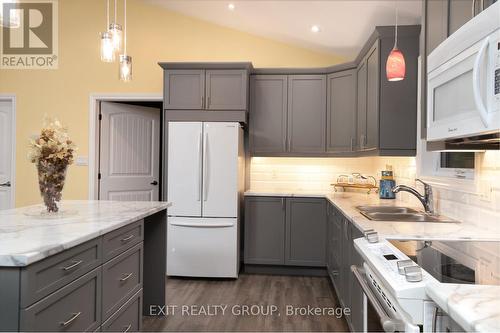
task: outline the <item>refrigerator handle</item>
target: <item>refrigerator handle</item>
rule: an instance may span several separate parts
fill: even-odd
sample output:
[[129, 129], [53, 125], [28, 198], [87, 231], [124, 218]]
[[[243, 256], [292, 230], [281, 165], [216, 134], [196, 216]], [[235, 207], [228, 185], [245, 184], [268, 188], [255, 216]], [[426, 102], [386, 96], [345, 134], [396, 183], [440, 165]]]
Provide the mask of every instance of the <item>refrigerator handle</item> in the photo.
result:
[[208, 167], [209, 169], [208, 162], [208, 155], [207, 157], [208, 151], [208, 133], [204, 133], [205, 139], [204, 137], [203, 152], [204, 163], [203, 170], [203, 200], [207, 202], [208, 190]]
[[197, 201], [201, 201], [202, 185], [202, 171], [203, 167], [202, 164], [203, 159], [202, 148], [203, 140], [202, 133], [199, 134], [198, 154], [199, 158], [198, 165], [199, 163], [198, 178], [198, 184], [197, 197]]

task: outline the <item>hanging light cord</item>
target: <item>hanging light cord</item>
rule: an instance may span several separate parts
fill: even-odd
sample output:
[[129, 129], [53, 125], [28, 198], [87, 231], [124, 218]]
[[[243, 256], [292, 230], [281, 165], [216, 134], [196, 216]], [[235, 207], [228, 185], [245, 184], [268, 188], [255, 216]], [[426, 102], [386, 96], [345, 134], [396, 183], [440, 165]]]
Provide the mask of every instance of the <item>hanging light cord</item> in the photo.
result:
[[109, 0], [107, 0], [106, 17], [106, 32], [109, 28], [109, 7], [110, 3], [109, 5]]
[[396, 11], [396, 17], [395, 34], [395, 39], [394, 48], [397, 48], [398, 31], [398, 1], [396, 0], [396, 5], [395, 3]]
[[114, 22], [116, 25], [117, 21], [117, 0], [114, 0]]
[[127, 4], [127, 0], [124, 0], [124, 55], [128, 54], [127, 53]]

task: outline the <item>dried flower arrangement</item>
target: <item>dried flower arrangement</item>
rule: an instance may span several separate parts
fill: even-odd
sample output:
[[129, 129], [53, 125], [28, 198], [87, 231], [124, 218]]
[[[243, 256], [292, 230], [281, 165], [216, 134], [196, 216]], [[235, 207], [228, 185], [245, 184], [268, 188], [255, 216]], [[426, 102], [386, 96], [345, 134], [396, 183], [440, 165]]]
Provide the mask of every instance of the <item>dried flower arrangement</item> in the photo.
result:
[[39, 187], [44, 203], [49, 213], [56, 213], [59, 209], [57, 204], [61, 199], [68, 165], [73, 163], [75, 156], [76, 147], [72, 140], [68, 136], [67, 129], [56, 119], [45, 117], [44, 121], [44, 125], [39, 136], [30, 141], [28, 158], [36, 165], [38, 173]]

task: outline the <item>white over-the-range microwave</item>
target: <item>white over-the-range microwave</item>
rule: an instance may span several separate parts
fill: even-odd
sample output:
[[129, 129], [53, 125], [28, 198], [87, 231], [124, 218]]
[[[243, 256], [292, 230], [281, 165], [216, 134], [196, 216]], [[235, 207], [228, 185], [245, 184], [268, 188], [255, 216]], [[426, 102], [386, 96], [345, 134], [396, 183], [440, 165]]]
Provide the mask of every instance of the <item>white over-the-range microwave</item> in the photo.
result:
[[500, 131], [500, 2], [496, 2], [488, 8], [465, 24], [442, 43], [428, 56], [427, 67], [427, 141], [436, 141], [494, 133]]

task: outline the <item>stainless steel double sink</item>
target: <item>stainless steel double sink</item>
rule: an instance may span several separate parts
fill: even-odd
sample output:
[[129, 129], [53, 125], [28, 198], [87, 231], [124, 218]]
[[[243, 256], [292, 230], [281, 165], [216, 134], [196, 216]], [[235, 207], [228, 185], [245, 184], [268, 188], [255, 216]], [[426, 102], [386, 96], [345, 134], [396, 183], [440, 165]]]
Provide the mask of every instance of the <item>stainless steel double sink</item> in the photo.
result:
[[443, 223], [460, 223], [460, 222], [444, 216], [433, 215], [418, 211], [414, 209], [406, 207], [394, 206], [365, 205], [356, 207], [360, 213], [369, 219], [375, 221], [385, 221], [392, 222], [396, 221], [405, 222], [420, 222]]

